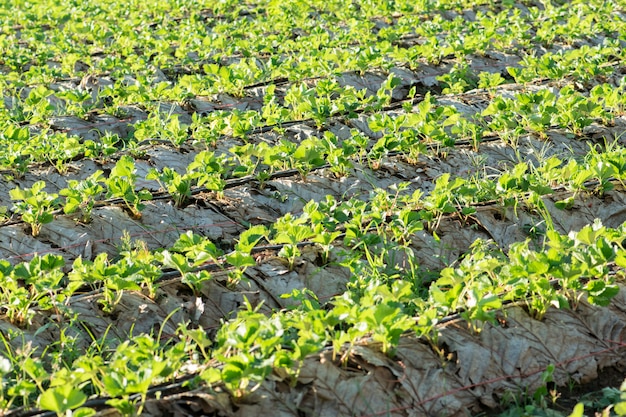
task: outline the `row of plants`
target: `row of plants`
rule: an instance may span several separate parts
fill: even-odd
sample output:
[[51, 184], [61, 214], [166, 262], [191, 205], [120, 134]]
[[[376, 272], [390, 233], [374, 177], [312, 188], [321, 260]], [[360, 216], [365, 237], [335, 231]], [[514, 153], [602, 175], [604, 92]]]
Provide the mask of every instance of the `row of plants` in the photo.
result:
[[[403, 111], [392, 114], [382, 111], [390, 103], [392, 93], [399, 80], [391, 75], [374, 96], [366, 97], [363, 92], [325, 80], [320, 82], [313, 88], [306, 88], [304, 84], [286, 91], [285, 105], [278, 104], [273, 94], [274, 86], [269, 86], [262, 111], [217, 111], [205, 116], [193, 115], [191, 124], [182, 124], [176, 114], [165, 115], [158, 112], [135, 124], [133, 137], [122, 141], [116, 134], [103, 135], [99, 140], [81, 140], [77, 137], [47, 129], [35, 134], [27, 128], [8, 123], [3, 128], [0, 143], [7, 144], [0, 156], [0, 165], [18, 179], [36, 162], [49, 162], [61, 173], [66, 172], [69, 161], [81, 156], [106, 159], [121, 151], [140, 153], [142, 142], [163, 141], [177, 147], [187, 143], [216, 147], [225, 136], [239, 137], [245, 144], [231, 148], [221, 158], [227, 177], [252, 175], [258, 166], [259, 171], [301, 167], [304, 174], [309, 166], [322, 165], [325, 160], [339, 173], [345, 173], [351, 157], [367, 157], [369, 165], [375, 167], [380, 158], [392, 152], [404, 153], [408, 161], [417, 161], [420, 154], [426, 151], [424, 144], [439, 143], [444, 147], [454, 145], [458, 140], [467, 141], [477, 150], [483, 138], [496, 134], [512, 144], [522, 135], [529, 132], [546, 139], [548, 130], [562, 129], [581, 137], [584, 128], [595, 121], [610, 125], [616, 117], [621, 117], [624, 111], [623, 80], [617, 87], [606, 83], [595, 86], [587, 96], [568, 86], [556, 91], [541, 89], [535, 92], [519, 92], [510, 98], [497, 95], [480, 114], [465, 117], [452, 105], [439, 105], [434, 97], [428, 94], [415, 106], [413, 89], [403, 104]], [[349, 118], [364, 110], [371, 113], [367, 119], [370, 130], [384, 135], [373, 143], [354, 129], [351, 138], [341, 141], [326, 132], [322, 138], [312, 137], [298, 145], [285, 139], [273, 147], [264, 142], [250, 143], [251, 135], [270, 125], [280, 131], [282, 125], [297, 120], [313, 120], [320, 129], [336, 114]], [[311, 148], [314, 152], [305, 152], [303, 148]]]
[[[321, 80], [312, 89], [303, 84], [295, 85], [285, 93], [284, 105], [278, 104], [274, 91], [275, 86], [268, 86], [264, 105], [260, 111], [216, 111], [204, 116], [194, 113], [189, 124], [180, 123], [178, 114], [164, 114], [158, 107], [149, 113], [147, 118], [134, 124], [131, 138], [122, 139], [115, 134], [105, 134], [98, 140], [82, 140], [78, 137], [44, 128], [35, 133], [27, 127], [19, 126], [20, 119], [4, 124], [2, 134], [2, 143], [7, 145], [6, 151], [0, 156], [1, 166], [19, 176], [25, 172], [32, 163], [49, 161], [62, 173], [68, 161], [82, 155], [93, 158], [107, 158], [121, 149], [134, 151], [144, 142], [163, 141], [177, 147], [186, 143], [215, 147], [226, 136], [232, 136], [246, 140], [249, 134], [274, 126], [278, 128], [284, 124], [302, 120], [313, 120], [320, 127], [335, 114], [356, 117], [357, 112], [382, 110], [391, 100], [391, 93], [400, 80], [390, 76], [382, 85], [375, 96], [366, 97], [365, 90], [356, 91], [353, 87], [342, 87], [335, 81]], [[43, 103], [46, 113], [36, 117], [42, 120], [52, 115], [53, 107], [45, 100], [52, 92], [42, 87], [31, 91], [29, 97], [38, 96], [32, 102]], [[19, 110], [20, 114], [28, 113], [32, 121], [33, 113], [29, 111]], [[18, 111], [14, 105], [9, 112], [13, 113]]]
[[48, 310], [65, 309], [75, 295], [80, 299], [86, 296], [96, 296], [101, 309], [105, 314], [112, 313], [125, 291], [142, 291], [153, 300], [166, 270], [168, 278], [177, 277], [199, 296], [202, 283], [212, 278], [211, 272], [202, 267], [209, 263], [227, 271], [230, 282], [235, 285], [240, 281], [247, 267], [256, 265], [250, 251], [263, 236], [258, 229], [253, 228], [241, 234], [239, 242], [232, 251], [226, 254], [211, 241], [191, 232], [181, 235], [177, 242], [168, 250], [150, 252], [140, 244], [133, 244], [128, 237], [123, 239], [118, 259], [112, 260], [104, 253], [99, 254], [92, 260], [77, 258], [68, 273], [62, 272], [67, 269], [63, 257], [51, 254], [33, 256], [31, 260], [12, 266], [6, 260], [2, 261], [3, 276], [1, 294], [3, 315], [14, 325], [24, 328], [29, 327], [37, 313]]
[[[262, 142], [256, 146], [250, 143], [230, 148], [234, 156], [232, 160], [209, 151], [199, 152], [183, 174], [167, 167], [160, 170], [152, 168], [144, 179], [157, 182], [178, 207], [183, 207], [191, 201], [193, 195], [203, 191], [214, 191], [221, 196], [228, 183], [228, 178], [241, 177], [259, 181], [261, 186], [277, 172], [296, 169], [304, 179], [314, 169], [326, 167], [337, 176], [347, 176], [355, 166], [366, 163], [375, 170], [382, 158], [394, 153], [404, 155], [409, 161], [425, 149], [415, 127], [402, 131], [394, 122], [424, 127], [424, 121], [419, 121], [422, 114], [427, 116], [426, 122], [439, 123], [448, 108], [440, 107], [434, 112], [429, 110], [428, 98], [418, 105], [421, 111], [392, 119], [385, 116], [374, 121], [371, 126], [378, 130], [391, 130], [393, 133], [384, 136], [368, 149], [369, 139], [355, 132], [352, 138], [341, 142], [329, 131], [322, 138], [312, 137], [302, 140], [300, 145], [284, 140], [274, 147]], [[541, 195], [552, 193], [554, 187], [563, 187], [575, 193], [591, 188], [602, 193], [614, 187], [614, 181], [623, 182], [626, 164], [624, 148], [615, 142], [601, 152], [594, 148], [582, 159], [565, 161], [554, 156], [534, 166], [522, 161], [516, 166], [502, 171], [496, 178], [458, 177], [451, 181], [448, 173], [439, 177], [433, 190], [418, 205], [428, 208], [429, 214], [422, 217], [435, 225], [441, 215], [458, 210], [464, 215], [470, 214], [470, 205], [487, 201], [499, 201], [506, 205], [522, 200], [536, 204]], [[82, 180], [69, 180], [66, 187], [55, 193], [47, 193], [45, 181], [38, 181], [29, 188], [13, 188], [9, 195], [15, 203], [11, 210], [31, 226], [31, 234], [37, 237], [43, 225], [51, 222], [61, 208], [67, 214], [79, 213], [77, 220], [84, 223], [90, 222], [92, 209], [98, 205], [121, 202], [134, 218], [140, 218], [145, 201], [152, 199], [152, 194], [144, 189], [136, 189], [137, 177], [134, 158], [127, 155], [119, 159], [106, 179], [100, 170]], [[532, 97], [545, 97], [544, 93], [519, 95], [529, 100], [519, 100], [516, 105], [523, 107], [532, 102]], [[573, 200], [573, 196], [559, 204], [566, 208]], [[566, 118], [566, 113], [551, 112], [555, 117]], [[394, 142], [394, 130], [403, 140]]]
[[[76, 348], [77, 336], [69, 330], [80, 326], [80, 320], [71, 309], [76, 290], [86, 287], [98, 288], [97, 296], [105, 311], [112, 311], [124, 291], [144, 290], [147, 295], [153, 294], [162, 270], [170, 268], [179, 272], [181, 280], [197, 292], [203, 283], [211, 278], [211, 273], [198, 268], [204, 262], [220, 262], [223, 255], [209, 240], [187, 232], [171, 249], [152, 252], [136, 248], [123, 251], [119, 260], [112, 261], [102, 254], [92, 261], [77, 259], [67, 274], [63, 272], [63, 258], [54, 255], [36, 256], [31, 261], [12, 266], [2, 261], [2, 292], [4, 313], [16, 319], [26, 320], [47, 310], [59, 313], [60, 341], [40, 352], [28, 345], [16, 350], [11, 343], [20, 338], [20, 332], [3, 333], [4, 350], [2, 359], [0, 401], [4, 409], [36, 406], [63, 415], [72, 409], [75, 415], [91, 415], [94, 411], [87, 407], [80, 409], [91, 395], [112, 397], [107, 403], [126, 415], [139, 412], [152, 386], [181, 377], [188, 370], [194, 369], [195, 384], [220, 384], [238, 399], [255, 390], [274, 369], [282, 369], [294, 385], [305, 357], [323, 349], [332, 349], [338, 359], [345, 358], [351, 346], [366, 340], [380, 344], [382, 351], [391, 356], [401, 335], [412, 333], [437, 346], [437, 323], [451, 314], [460, 314], [472, 331], [479, 332], [485, 322], [495, 323], [495, 312], [509, 302], [523, 302], [535, 317], [541, 318], [550, 306], [573, 308], [584, 298], [593, 304], [606, 305], [618, 290], [612, 270], [626, 267], [626, 252], [623, 247], [624, 228], [610, 229], [597, 222], [564, 236], [550, 229], [541, 248], [535, 249], [529, 240], [514, 244], [505, 251], [486, 241], [477, 241], [456, 267], [444, 268], [433, 282], [423, 282], [413, 251], [408, 244], [387, 237], [383, 223], [364, 226], [362, 238], [350, 240], [346, 235], [346, 245], [332, 250], [331, 259], [352, 272], [346, 292], [323, 303], [309, 290], [296, 290], [285, 296], [294, 300], [291, 308], [266, 315], [250, 303], [220, 328], [214, 341], [203, 328], [192, 329], [188, 323], [181, 323], [174, 337], [162, 338], [161, 334], [133, 336], [117, 346], [109, 346], [106, 339], [94, 339], [86, 351]], [[256, 225], [242, 234], [235, 250], [224, 256], [226, 263], [236, 267], [229, 272], [241, 277], [245, 268], [256, 264], [249, 251], [271, 231]], [[293, 228], [302, 227], [290, 219], [281, 219], [276, 224], [272, 241], [288, 241]], [[393, 261], [401, 252], [407, 261], [401, 264]], [[308, 237], [299, 232], [298, 242]]]
[[[92, 210], [98, 205], [102, 205], [105, 198], [111, 203], [118, 201], [123, 204], [131, 216], [137, 219], [141, 217], [141, 212], [145, 206], [144, 202], [152, 199], [152, 194], [146, 189], [136, 189], [137, 176], [134, 159], [129, 156], [122, 156], [110, 171], [109, 176], [105, 178], [100, 169], [83, 180], [68, 180], [68, 188], [63, 188], [57, 194], [45, 191], [46, 181], [37, 181], [29, 188], [15, 188], [9, 191], [10, 198], [15, 201], [12, 211], [20, 215], [22, 220], [30, 225], [32, 235], [37, 236], [44, 224], [50, 223], [61, 208], [67, 214], [78, 213], [77, 221], [87, 223], [91, 222]], [[153, 169], [145, 178], [151, 180], [158, 180], [172, 196], [177, 205], [182, 206], [191, 195], [192, 186], [221, 192], [224, 188], [224, 180], [220, 177], [221, 169], [218, 160], [212, 152], [204, 151], [196, 155], [192, 163], [188, 166], [185, 174], [181, 175], [166, 167], [161, 173]], [[63, 201], [58, 196], [65, 197]]]
[[[246, 85], [255, 84], [255, 79], [248, 80], [243, 75], [228, 67], [215, 64], [204, 64], [203, 74], [184, 75], [175, 83], [161, 80], [157, 82], [149, 73], [136, 74], [130, 79], [122, 77], [106, 86], [86, 87], [77, 86], [73, 88], [62, 87], [60, 92], [45, 86], [53, 83], [54, 78], [24, 83], [9, 79], [2, 82], [1, 94], [9, 99], [9, 108], [6, 112], [7, 119], [18, 123], [27, 122], [38, 124], [53, 115], [68, 114], [83, 117], [90, 111], [105, 111], [115, 115], [123, 113], [122, 107], [129, 105], [142, 105], [150, 108], [152, 103], [161, 101], [182, 103], [197, 96], [210, 96], [223, 91], [215, 86], [237, 83], [240, 97]], [[618, 40], [607, 38], [603, 44], [554, 53], [549, 52], [539, 57], [529, 55], [523, 58], [519, 66], [509, 67], [508, 70], [516, 81], [524, 83], [532, 80], [544, 78], [556, 80], [571, 76], [583, 81], [607, 76], [615, 71], [614, 65], [620, 62], [622, 53]], [[506, 80], [490, 72], [471, 70], [465, 60], [461, 60], [446, 73], [439, 77], [445, 92], [458, 93], [477, 87], [495, 87]], [[336, 75], [330, 75], [320, 87], [321, 93], [317, 92], [317, 102], [343, 93], [335, 80]], [[304, 95], [304, 84], [295, 82], [285, 94], [285, 103], [293, 108], [290, 120], [301, 120], [292, 100]], [[273, 94], [273, 90], [266, 94], [266, 107]], [[304, 97], [310, 96], [313, 91], [309, 89]], [[32, 83], [34, 88], [23, 89]], [[332, 107], [332, 103], [325, 103], [326, 107]], [[348, 89], [349, 96], [356, 95]], [[312, 103], [314, 108], [321, 104]], [[329, 108], [328, 113], [335, 113]]]
[[[125, 73], [124, 68], [134, 71], [154, 65], [163, 68], [179, 66], [198, 70], [204, 63], [216, 63], [236, 56], [232, 71], [240, 64], [257, 67], [251, 71], [243, 71], [244, 79], [260, 81], [280, 77], [319, 76], [322, 71], [351, 71], [385, 67], [387, 62], [399, 59], [412, 65], [417, 58], [436, 63], [446, 56], [463, 56], [488, 50], [510, 51], [514, 47], [530, 49], [534, 43], [550, 44], [556, 40], [566, 43], [576, 38], [620, 33], [624, 21], [615, 16], [616, 4], [601, 2], [582, 2], [545, 8], [531, 7], [525, 14], [508, 4], [499, 12], [479, 10], [471, 22], [459, 16], [453, 18], [445, 11], [458, 8], [456, 2], [416, 3], [406, 1], [383, 5], [370, 3], [347, 8], [340, 1], [282, 6], [267, 4], [250, 9], [249, 5], [196, 1], [182, 6], [177, 0], [163, 3], [158, 9], [169, 19], [159, 19], [154, 10], [141, 6], [131, 13], [112, 2], [97, 8], [86, 6], [72, 7], [73, 16], [64, 3], [28, 15], [17, 8], [17, 13], [6, 13], [3, 46], [8, 52], [3, 61], [5, 66], [17, 74], [38, 68], [46, 68], [46, 73], [57, 78], [84, 76], [86, 66], [97, 72]], [[410, 47], [408, 55], [398, 51], [394, 43], [407, 38], [424, 40]], [[380, 17], [396, 12], [399, 16], [386, 23]], [[557, 27], [559, 31], [546, 32], [544, 27]], [[154, 16], [154, 22], [146, 24], [145, 19]], [[105, 58], [100, 56], [103, 50], [110, 51]]]
[[[235, 67], [212, 63], [202, 64], [202, 74], [190, 74], [182, 76], [175, 85], [167, 81], [155, 82], [155, 77], [149, 72], [133, 70], [131, 82], [120, 73], [113, 78], [118, 80], [108, 86], [96, 88], [96, 99], [93, 93], [80, 88], [54, 92], [45, 86], [67, 74], [45, 74], [44, 67], [33, 65], [22, 77], [14, 73], [8, 73], [2, 83], [3, 96], [9, 98], [8, 120], [38, 124], [45, 121], [54, 114], [75, 114], [82, 117], [90, 110], [105, 106], [114, 114], [123, 114], [123, 105], [149, 103], [161, 100], [183, 102], [189, 98], [223, 92], [241, 95], [245, 86], [269, 79], [282, 78], [286, 74], [276, 74], [268, 78], [258, 76], [259, 70], [255, 60], [250, 59], [246, 70], [239, 70]], [[618, 63], [622, 54], [617, 41], [607, 38], [603, 44], [555, 53], [550, 52], [538, 57], [531, 55], [525, 57], [520, 68], [513, 67], [509, 69], [516, 81], [525, 82], [539, 77], [560, 78], [573, 76], [584, 79], [605, 76], [613, 71], [613, 67], [607, 64], [609, 58]], [[291, 106], [290, 115], [286, 118], [284, 109], [271, 106], [278, 100], [272, 100], [270, 93], [264, 110], [268, 113], [260, 119], [277, 122], [288, 120], [298, 120], [304, 115], [315, 120], [319, 126], [327, 116], [338, 111], [351, 111], [354, 99], [343, 104], [338, 104], [320, 94], [312, 101], [310, 91], [301, 91], [303, 84], [297, 84], [291, 87], [294, 99], [306, 97], [302, 104]], [[464, 91], [477, 85], [493, 86], [503, 82], [504, 78], [490, 77], [487, 72], [475, 74], [468, 70], [467, 64], [460, 63], [441, 78], [446, 90], [452, 92]], [[557, 14], [554, 7], [547, 10], [551, 16], [561, 19], [567, 14], [586, 6], [578, 3], [576, 7], [560, 8]], [[248, 115], [242, 128], [237, 122], [225, 124], [236, 132], [242, 132], [247, 124], [259, 117]], [[129, 59], [114, 63], [116, 68], [124, 68], [133, 65]], [[42, 141], [57, 142], [56, 136], [44, 131]], [[440, 16], [443, 21], [463, 28], [462, 18], [449, 22]], [[619, 20], [603, 19], [598, 24], [616, 25]], [[490, 19], [478, 13], [477, 20], [483, 25]], [[362, 67], [368, 71], [378, 66], [369, 62]], [[395, 24], [378, 32], [385, 33], [402, 24]], [[432, 33], [439, 33], [438, 28], [450, 31], [450, 27], [435, 27]], [[487, 39], [483, 31], [476, 29], [477, 35]], [[510, 18], [516, 16], [506, 9], [504, 13]], [[598, 14], [597, 5], [591, 5], [593, 12]], [[20, 157], [14, 155], [6, 157], [9, 161]], [[537, 18], [537, 10], [533, 9], [532, 17]], [[336, 90], [329, 90], [330, 96], [336, 94]], [[398, 20], [409, 19], [409, 14]], [[386, 33], [392, 38], [403, 38]], [[75, 65], [78, 54], [73, 54]], [[22, 90], [27, 86], [34, 86], [28, 90]], [[324, 62], [328, 61], [330, 57], [324, 56]], [[463, 42], [467, 44], [467, 37], [463, 37]], [[406, 62], [415, 62], [414, 57]], [[379, 61], [389, 61], [382, 57]], [[339, 73], [347, 70], [340, 68]]]

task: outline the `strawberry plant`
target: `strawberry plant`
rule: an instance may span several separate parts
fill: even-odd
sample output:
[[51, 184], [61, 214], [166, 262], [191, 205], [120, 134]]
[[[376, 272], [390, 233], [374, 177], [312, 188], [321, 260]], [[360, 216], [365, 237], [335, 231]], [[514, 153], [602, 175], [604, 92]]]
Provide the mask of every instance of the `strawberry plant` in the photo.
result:
[[316, 138], [307, 138], [301, 142], [299, 146], [292, 152], [293, 163], [294, 167], [299, 171], [302, 178], [306, 179], [307, 174], [314, 168], [324, 165], [326, 163], [325, 156], [325, 150], [320, 140]]
[[[199, 187], [205, 186], [208, 190], [216, 191], [220, 195], [224, 188], [225, 182], [223, 176], [224, 171], [223, 164], [223, 159], [216, 156], [214, 152], [202, 151], [195, 156], [193, 162], [188, 165], [186, 174], [179, 180], [184, 191], [188, 185], [184, 183], [192, 178], [196, 179], [196, 185]], [[177, 191], [179, 195], [181, 193]]]
[[443, 85], [442, 94], [455, 94], [462, 93], [477, 86], [476, 76], [472, 73], [470, 67], [465, 63], [461, 64], [455, 64], [449, 73], [436, 77]]
[[52, 222], [54, 218], [53, 212], [59, 207], [59, 202], [58, 195], [53, 193], [51, 194], [44, 190], [46, 185], [44, 181], [38, 181], [33, 184], [31, 188], [22, 189], [18, 187], [9, 191], [11, 199], [16, 201], [12, 210], [21, 215], [23, 221], [30, 225], [32, 236], [38, 236], [43, 225]]
[[192, 185], [194, 181], [193, 175], [186, 174], [182, 175], [167, 167], [164, 167], [162, 172], [159, 173], [156, 169], [152, 168], [146, 176], [146, 179], [151, 180], [157, 180], [159, 183], [172, 197], [176, 206], [176, 207], [183, 208], [192, 194]]
[[63, 209], [66, 214], [70, 214], [80, 210], [79, 222], [90, 223], [92, 219], [92, 211], [97, 201], [104, 191], [104, 180], [102, 171], [97, 171], [83, 181], [73, 180], [69, 180], [67, 188], [60, 190], [59, 194], [65, 197], [65, 202]]
[[248, 267], [255, 266], [256, 262], [251, 253], [252, 250], [261, 239], [267, 239], [268, 231], [264, 226], [256, 225], [241, 233], [239, 240], [235, 246], [235, 250], [225, 255], [226, 262], [234, 268], [228, 274], [230, 284], [233, 285], [237, 283], [243, 278], [245, 271]]
[[565, 87], [560, 90], [560, 96], [557, 102], [558, 115], [557, 119], [561, 125], [571, 128], [572, 132], [577, 135], [582, 134], [583, 128], [590, 125], [594, 119], [604, 116], [604, 111], [600, 105], [595, 103], [579, 93], [575, 92], [573, 88], [569, 87]]
[[129, 156], [124, 155], [120, 158], [112, 170], [109, 176], [105, 181], [107, 189], [106, 198], [120, 198], [128, 209], [134, 218], [141, 218], [141, 211], [144, 207], [143, 201], [149, 200], [153, 197], [150, 192], [146, 190], [135, 190], [135, 186], [137, 178], [134, 160]]
[[310, 226], [304, 225], [305, 219], [303, 218], [295, 219], [289, 214], [277, 220], [274, 226], [275, 234], [272, 241], [279, 244], [285, 243], [278, 255], [287, 258], [290, 271], [294, 269], [296, 258], [301, 255], [298, 245], [301, 242], [313, 236], [314, 233]]
[[170, 249], [173, 252], [184, 254], [193, 267], [200, 266], [208, 262], [212, 262], [216, 263], [223, 254], [223, 252], [210, 240], [195, 234], [191, 231], [181, 234], [179, 238]]

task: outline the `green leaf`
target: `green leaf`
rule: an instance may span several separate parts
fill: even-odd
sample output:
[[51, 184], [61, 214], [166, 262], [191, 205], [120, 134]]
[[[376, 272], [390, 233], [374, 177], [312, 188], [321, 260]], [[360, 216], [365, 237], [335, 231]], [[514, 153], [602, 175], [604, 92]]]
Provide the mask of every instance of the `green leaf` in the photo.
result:
[[130, 179], [132, 178], [135, 171], [135, 164], [133, 158], [127, 155], [125, 155], [120, 158], [116, 164], [112, 169], [110, 174], [110, 178], [115, 177], [126, 177]]
[[588, 300], [590, 303], [602, 306], [606, 306], [610, 303], [611, 299], [619, 293], [619, 287], [615, 285], [607, 285], [602, 281], [598, 280], [594, 280], [589, 282], [585, 287], [588, 292]]
[[573, 196], [567, 198], [563, 200], [560, 200], [555, 202], [555, 206], [559, 209], [564, 210], [571, 209], [573, 206], [575, 201]]
[[119, 379], [124, 377], [115, 372], [108, 373], [110, 374], [103, 375], [102, 380], [107, 394], [112, 397], [116, 397], [120, 395], [125, 393], [125, 385]]
[[250, 254], [239, 251], [235, 251], [225, 256], [228, 263], [236, 267], [243, 268], [241, 267], [255, 266], [256, 262]]
[[106, 405], [110, 405], [119, 411], [122, 415], [127, 416], [135, 415], [136, 413], [135, 407], [131, 401], [126, 398], [113, 398], [106, 401]]
[[20, 189], [19, 187], [14, 189], [9, 190], [9, 193], [11, 200], [23, 200], [27, 198], [28, 196], [24, 189]]
[[626, 268], [626, 252], [620, 250], [616, 256], [615, 261], [616, 265], [622, 268]]
[[72, 413], [72, 417], [89, 417], [93, 416], [97, 414], [96, 410], [95, 410], [91, 408], [84, 407], [74, 410]]
[[496, 295], [492, 295], [487, 297], [482, 298], [479, 302], [479, 305], [484, 309], [498, 309], [502, 307], [502, 300]]
[[71, 410], [79, 407], [86, 401], [87, 397], [82, 391], [75, 389], [70, 385], [64, 385], [49, 389], [43, 392], [40, 397], [39, 400], [40, 407], [45, 410], [53, 411], [57, 413], [62, 414], [69, 410]]
[[28, 380], [20, 380], [16, 385], [10, 386], [7, 390], [8, 395], [16, 397], [19, 396], [26, 398], [37, 390], [37, 386], [32, 382]]
[[141, 200], [150, 200], [152, 199], [152, 195], [150, 191], [146, 190], [139, 190], [137, 193], [138, 198]]
[[276, 235], [273, 242], [280, 243], [297, 244], [307, 239], [313, 235], [313, 230], [309, 226], [299, 225], [290, 225], [286, 230]]
[[267, 228], [262, 225], [256, 225], [251, 227], [247, 230], [240, 234], [239, 241], [234, 248], [238, 251], [245, 252], [250, 252], [259, 241], [263, 238], [267, 236], [268, 232]]
[[166, 250], [162, 252], [163, 259], [162, 261], [164, 266], [180, 271], [182, 273], [188, 272], [191, 268], [185, 256], [178, 253], [172, 253]]

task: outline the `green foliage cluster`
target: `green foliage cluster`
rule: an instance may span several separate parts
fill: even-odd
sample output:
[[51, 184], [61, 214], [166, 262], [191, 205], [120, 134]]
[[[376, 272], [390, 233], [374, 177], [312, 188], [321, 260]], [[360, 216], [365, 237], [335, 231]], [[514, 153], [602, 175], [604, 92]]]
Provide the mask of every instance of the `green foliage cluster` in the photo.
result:
[[[575, 140], [585, 140], [585, 129], [594, 123], [610, 125], [625, 113], [624, 80], [617, 71], [625, 58], [626, 23], [621, 2], [588, 0], [519, 8], [512, 2], [460, 2], [452, 0], [265, 2], [216, 1], [100, 2], [17, 0], [0, 10], [0, 168], [6, 181], [24, 181], [29, 170], [46, 163], [66, 176], [74, 159], [91, 158], [104, 167], [81, 179], [70, 179], [60, 190], [41, 180], [9, 190], [12, 207], [2, 212], [29, 225], [34, 238], [57, 216], [66, 215], [88, 224], [101, 205], [120, 204], [137, 222], [155, 194], [142, 187], [144, 179], [162, 188], [159, 197], [171, 199], [177, 208], [185, 208], [199, 191], [213, 191], [219, 198], [232, 181], [255, 180], [261, 188], [271, 176], [296, 170], [304, 181], [313, 170], [325, 168], [340, 179], [362, 170], [378, 171], [392, 155], [416, 166], [422, 156], [441, 157], [461, 142], [478, 152], [484, 140], [498, 137], [515, 149], [522, 134], [549, 141], [551, 131], [563, 132]], [[62, 257], [49, 254], [16, 264], [0, 259], [0, 314], [18, 328], [29, 328], [41, 312], [55, 312], [59, 342], [39, 349], [24, 341], [19, 349], [20, 331], [0, 332], [0, 411], [33, 406], [62, 415], [87, 416], [96, 413], [87, 400], [93, 396], [109, 396], [108, 403], [125, 415], [139, 414], [154, 386], [194, 373], [192, 384], [222, 385], [237, 400], [254, 391], [275, 370], [295, 385], [305, 357], [328, 348], [341, 361], [353, 345], [367, 339], [391, 357], [402, 335], [413, 334], [437, 345], [437, 323], [453, 314], [462, 317], [474, 333], [495, 320], [497, 311], [510, 302], [524, 303], [535, 318], [541, 319], [550, 307], [574, 308], [583, 300], [606, 306], [615, 295], [626, 264], [625, 227], [607, 228], [598, 221], [568, 235], [556, 232], [545, 200], [558, 189], [567, 191], [555, 209], [570, 210], [581, 193], [604, 195], [615, 188], [626, 188], [626, 149], [617, 143], [593, 147], [579, 159], [552, 156], [534, 163], [523, 160], [499, 168], [496, 175], [439, 176], [429, 193], [403, 182], [385, 190], [374, 187], [370, 195], [307, 201], [301, 213], [282, 216], [274, 224], [250, 226], [229, 248], [188, 231], [171, 247], [152, 250], [127, 242], [114, 260], [103, 254], [67, 265]], [[164, 276], [178, 278], [198, 299], [217, 272], [226, 274], [231, 289], [246, 280], [246, 270], [257, 265], [253, 252], [273, 247], [288, 271], [297, 270], [305, 244], [318, 248], [320, 269], [331, 265], [348, 269], [351, 278], [344, 292], [324, 301], [305, 288], [283, 295], [290, 307], [268, 314], [249, 302], [225, 320], [213, 339], [205, 329], [181, 322], [175, 334], [139, 334], [113, 345], [107, 336], [86, 343], [75, 336], [84, 325], [72, 311], [72, 301], [90, 289], [104, 315], [114, 313], [126, 291], [138, 291], [155, 300]], [[442, 220], [453, 217], [465, 225], [483, 204], [517, 212], [523, 207], [538, 223], [527, 228], [528, 239], [504, 249], [478, 239], [460, 261], [439, 271], [423, 271], [411, 246], [416, 233], [426, 233], [436, 244]], [[53, 119], [69, 116], [91, 121], [108, 115], [124, 121], [130, 109], [140, 109], [146, 116], [135, 122], [126, 137], [103, 130], [97, 139], [87, 139], [56, 129]], [[153, 143], [194, 151], [193, 161], [181, 172], [168, 167], [138, 175], [138, 156]], [[249, 99], [252, 90], [259, 102], [256, 108], [222, 108], [184, 118], [173, 111], [175, 107], [193, 108], [195, 100]], [[442, 95], [420, 94], [398, 74], [436, 66]], [[470, 115], [445, 101], [445, 94], [463, 95], [475, 89], [489, 98], [485, 109]], [[513, 53], [520, 60], [500, 72], [474, 66], [472, 61]], [[316, 133], [297, 141], [283, 138], [284, 129], [296, 123], [309, 122]], [[340, 137], [329, 129], [338, 117], [348, 125], [360, 119], [372, 134], [354, 128]], [[345, 79], [380, 79], [377, 88], [357, 88]], [[255, 134], [271, 131], [281, 138], [274, 143], [255, 140]], [[520, 91], [502, 93], [501, 86], [514, 80]], [[626, 415], [622, 391], [614, 411]]]

